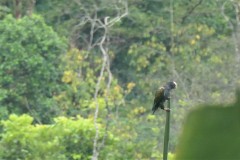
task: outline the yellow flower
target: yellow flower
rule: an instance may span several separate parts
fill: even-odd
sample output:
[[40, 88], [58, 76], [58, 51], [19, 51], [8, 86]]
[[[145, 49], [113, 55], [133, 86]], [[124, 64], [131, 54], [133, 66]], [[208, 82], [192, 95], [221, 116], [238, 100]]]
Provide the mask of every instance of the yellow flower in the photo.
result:
[[196, 44], [196, 42], [193, 38], [189, 43], [192, 45]]
[[73, 78], [73, 72], [71, 71], [65, 71], [62, 78], [62, 82], [68, 83], [72, 82]]
[[198, 32], [201, 32], [202, 31], [202, 27], [200, 25], [197, 29]]
[[131, 112], [135, 115], [142, 114], [147, 111], [146, 110], [145, 108], [141, 106], [142, 107], [136, 108]]
[[127, 88], [128, 90], [132, 90], [135, 86], [136, 84], [132, 82], [131, 82], [127, 84]]
[[198, 41], [201, 37], [198, 35], [195, 36]]
[[80, 55], [78, 55], [77, 58], [78, 61], [82, 61], [83, 57]]
[[147, 116], [147, 120], [154, 120], [156, 118], [155, 115], [151, 115], [151, 114]]
[[121, 88], [119, 85], [118, 85], [114, 87], [114, 91], [116, 92], [120, 92]]

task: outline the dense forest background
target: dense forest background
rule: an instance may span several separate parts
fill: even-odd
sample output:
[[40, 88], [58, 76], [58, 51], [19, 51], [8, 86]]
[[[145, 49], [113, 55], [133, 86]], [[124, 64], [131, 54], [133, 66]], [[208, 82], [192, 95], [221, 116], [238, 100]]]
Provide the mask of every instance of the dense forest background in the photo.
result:
[[165, 115], [164, 111], [159, 111], [152, 115], [151, 110], [156, 89], [170, 80], [176, 81], [178, 85], [172, 96], [172, 111], [170, 143], [169, 150], [174, 153], [184, 119], [189, 110], [202, 104], [231, 103], [234, 99], [235, 90], [240, 84], [240, 2], [236, 0], [217, 0], [213, 1], [193, 0], [101, 0], [0, 0], [0, 115], [1, 119], [0, 136], [0, 159], [43, 159], [47, 160], [58, 159], [106, 159], [110, 160], [145, 159], [159, 159], [162, 155]]

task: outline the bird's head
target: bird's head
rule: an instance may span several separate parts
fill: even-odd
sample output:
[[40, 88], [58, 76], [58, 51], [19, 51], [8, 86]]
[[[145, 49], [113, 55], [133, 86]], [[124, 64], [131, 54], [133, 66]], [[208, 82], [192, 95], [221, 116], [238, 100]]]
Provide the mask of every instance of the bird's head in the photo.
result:
[[167, 85], [170, 89], [174, 89], [177, 88], [177, 83], [173, 81], [169, 82], [168, 81]]

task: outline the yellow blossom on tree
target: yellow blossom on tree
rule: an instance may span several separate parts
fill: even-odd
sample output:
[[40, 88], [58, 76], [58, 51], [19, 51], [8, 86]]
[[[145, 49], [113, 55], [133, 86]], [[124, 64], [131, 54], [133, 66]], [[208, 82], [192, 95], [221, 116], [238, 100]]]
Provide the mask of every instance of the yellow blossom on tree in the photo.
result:
[[154, 120], [156, 118], [155, 115], [150, 114], [147, 116], [147, 120]]
[[136, 108], [133, 110], [132, 110], [131, 114], [136, 115], [142, 114], [146, 112], [146, 109], [145, 108], [141, 106], [141, 107]]
[[83, 59], [84, 58], [80, 55], [78, 55], [77, 58], [78, 61], [82, 61]]
[[129, 91], [133, 89], [134, 88], [136, 84], [132, 82], [131, 82], [127, 84], [127, 88]]
[[68, 83], [72, 82], [73, 78], [73, 72], [71, 71], [65, 71], [62, 78], [62, 82]]
[[118, 85], [114, 87], [114, 91], [118, 93], [119, 92], [121, 91], [121, 87]]
[[196, 44], [196, 42], [193, 38], [189, 43], [192, 45]]
[[201, 37], [198, 35], [195, 36], [198, 41]]
[[198, 32], [201, 32], [202, 31], [202, 27], [200, 25], [197, 29]]

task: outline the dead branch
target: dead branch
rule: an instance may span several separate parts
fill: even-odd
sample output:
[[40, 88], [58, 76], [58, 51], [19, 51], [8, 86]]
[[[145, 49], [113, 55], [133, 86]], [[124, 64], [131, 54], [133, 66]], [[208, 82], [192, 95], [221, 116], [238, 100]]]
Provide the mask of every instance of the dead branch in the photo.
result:
[[[128, 7], [127, 2], [123, 1], [118, 1], [113, 2], [116, 10], [116, 17], [111, 17], [105, 16], [104, 21], [98, 16], [98, 12], [103, 8], [99, 8], [99, 6], [95, 5], [90, 9], [89, 8], [85, 8], [81, 0], [74, 0], [75, 4], [77, 4], [82, 12], [80, 21], [74, 28], [72, 32], [74, 36], [74, 40], [81, 39], [87, 44], [86, 48], [88, 52], [85, 58], [90, 54], [93, 49], [99, 48], [102, 54], [102, 63], [99, 75], [96, 83], [94, 95], [95, 108], [94, 117], [94, 124], [96, 132], [93, 142], [93, 151], [92, 160], [97, 160], [100, 151], [104, 145], [107, 134], [108, 129], [109, 119], [110, 110], [108, 105], [109, 101], [108, 97], [110, 93], [110, 89], [112, 81], [112, 74], [110, 70], [110, 58], [108, 54], [108, 49], [109, 41], [108, 32], [110, 28], [128, 14]], [[106, 86], [107, 94], [106, 92], [105, 99], [106, 107], [107, 111], [105, 131], [103, 138], [99, 145], [99, 127], [97, 121], [98, 120], [99, 108], [98, 96], [100, 88], [100, 85], [105, 77], [109, 78], [108, 79]], [[89, 36], [85, 37], [79, 33], [76, 37], [74, 33], [78, 32], [85, 24], [90, 24], [90, 29]], [[99, 38], [99, 33], [103, 34]]]
[[199, 0], [199, 2], [193, 6], [193, 7], [188, 10], [182, 19], [182, 23], [181, 21], [182, 25], [186, 20], [194, 11], [198, 6], [200, 6], [203, 1], [204, 0]]
[[[96, 18], [95, 17], [94, 23], [97, 22], [99, 28], [103, 28], [104, 32], [102, 37], [101, 40], [98, 45], [102, 53], [102, 60], [103, 58], [100, 74], [98, 78], [97, 85], [96, 83], [94, 98], [96, 106], [95, 110], [94, 119], [94, 123], [96, 132], [93, 145], [93, 153], [92, 160], [96, 160], [98, 159], [99, 151], [104, 145], [107, 134], [108, 128], [108, 124], [109, 118], [108, 118], [110, 111], [108, 105], [108, 98], [110, 90], [110, 88], [112, 80], [112, 74], [110, 70], [110, 59], [108, 53], [108, 47], [103, 45], [106, 43], [106, 39], [108, 39], [108, 31], [110, 27], [111, 27], [122, 18], [127, 15], [128, 11], [127, 9], [127, 5], [125, 5], [126, 9], [124, 13], [120, 15], [116, 16], [116, 17], [109, 21], [109, 17], [105, 17], [103, 22]], [[108, 78], [107, 87], [107, 91], [105, 99], [107, 111], [108, 111], [107, 118], [107, 122], [105, 130], [105, 133], [102, 142], [98, 148], [99, 130], [97, 122], [99, 109], [98, 97], [98, 93], [100, 88], [101, 79], [102, 81], [103, 77], [104, 71], [108, 72], [107, 73]], [[93, 32], [90, 33], [94, 34]]]

